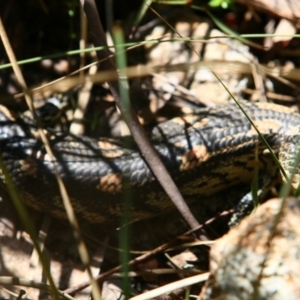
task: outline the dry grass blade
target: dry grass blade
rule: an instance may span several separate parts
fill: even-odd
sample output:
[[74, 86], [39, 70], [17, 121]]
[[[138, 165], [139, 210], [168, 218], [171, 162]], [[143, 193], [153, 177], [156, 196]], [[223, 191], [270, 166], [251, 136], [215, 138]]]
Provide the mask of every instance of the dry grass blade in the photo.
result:
[[[195, 63], [189, 63], [150, 67], [151, 66], [144, 65], [128, 67], [123, 71], [128, 79], [142, 77], [162, 72], [189, 71], [205, 72], [211, 70], [220, 75], [229, 73], [236, 74], [243, 74], [247, 75], [252, 73], [251, 65], [249, 63], [239, 62], [217, 61], [202, 61]], [[107, 71], [100, 71], [93, 75], [88, 74], [83, 77], [79, 76], [81, 75], [75, 76], [78, 71], [77, 71], [70, 75], [61, 78], [42, 86], [30, 90], [30, 92], [33, 96], [48, 95], [56, 92], [63, 93], [77, 86], [92, 83], [102, 83], [104, 82], [118, 80], [118, 75], [113, 71]], [[262, 64], [257, 64], [258, 71], [266, 75], [271, 76], [281, 81], [287, 80], [300, 81], [300, 68], [295, 68], [287, 71], [284, 67], [269, 67]], [[24, 93], [13, 96], [17, 98], [24, 96]], [[298, 88], [294, 83], [292, 88]], [[292, 84], [285, 81], [285, 84]], [[89, 65], [84, 68], [90, 67], [92, 65]]]
[[[37, 240], [37, 236], [32, 223], [22, 203], [14, 185], [4, 164], [1, 157], [1, 166], [2, 172], [5, 176], [9, 191], [11, 193], [12, 199], [24, 224], [25, 228], [28, 230], [43, 267], [44, 272], [46, 277], [50, 282], [51, 292], [54, 298], [54, 299], [58, 299], [58, 292], [45, 259], [40, 248], [39, 244]], [[26, 84], [20, 69], [16, 63], [16, 59], [10, 44], [4, 27], [0, 17], [0, 35], [4, 46], [8, 56], [12, 64], [17, 78], [19, 82], [25, 93], [26, 101], [28, 101], [29, 107], [33, 107], [31, 101], [30, 94], [28, 93]]]
[[[41, 138], [45, 146], [46, 151], [50, 158], [54, 166], [54, 170], [57, 181], [62, 198], [63, 202], [68, 218], [73, 229], [74, 235], [78, 243], [79, 254], [83, 263], [86, 267], [93, 287], [93, 293], [96, 300], [101, 298], [99, 289], [97, 283], [93, 279], [92, 272], [89, 265], [89, 257], [87, 249], [82, 238], [77, 220], [70, 200], [67, 191], [60, 175], [56, 166], [55, 161], [56, 161], [48, 140], [40, 124], [35, 112], [34, 108], [31, 94], [28, 90], [27, 86], [20, 69], [18, 65], [14, 54], [8, 39], [5, 32], [1, 19], [0, 20], [0, 34], [5, 48], [8, 56], [12, 65], [18, 81], [24, 92], [26, 102], [37, 123], [38, 127], [38, 131]], [[48, 267], [44, 259], [43, 258], [42, 253], [39, 247], [36, 239], [36, 235], [32, 235], [33, 241], [36, 249], [43, 264], [44, 271], [50, 283], [52, 293], [55, 299], [59, 297], [58, 293]]]
[[205, 273], [203, 274], [197, 275], [190, 277], [168, 284], [140, 295], [130, 298], [130, 300], [146, 300], [151, 299], [158, 296], [169, 293], [175, 290], [175, 289], [184, 288], [204, 281], [208, 279], [209, 275], [209, 273]]
[[[35, 288], [40, 290], [51, 291], [51, 286], [41, 282], [39, 282], [32, 280], [28, 280], [23, 278], [19, 278], [7, 276], [1, 276], [0, 279], [0, 284], [6, 286], [13, 286], [17, 285], [18, 286]], [[59, 296], [65, 299], [72, 300], [74, 300], [74, 298], [58, 290], [57, 292]]]

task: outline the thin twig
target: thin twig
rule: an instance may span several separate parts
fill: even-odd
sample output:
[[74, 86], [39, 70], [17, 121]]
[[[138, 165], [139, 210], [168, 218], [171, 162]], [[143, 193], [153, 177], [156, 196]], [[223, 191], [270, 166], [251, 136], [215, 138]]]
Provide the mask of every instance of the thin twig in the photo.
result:
[[[131, 266], [141, 263], [146, 260], [159, 253], [163, 251], [167, 251], [169, 249], [174, 247], [178, 242], [182, 240], [182, 237], [190, 235], [197, 231], [199, 231], [216, 220], [216, 218], [214, 217], [205, 222], [205, 223], [194, 228], [175, 238], [169, 242], [161, 245], [156, 248], [133, 259], [128, 262], [128, 265]], [[103, 281], [110, 276], [115, 273], [120, 271], [123, 266], [119, 265], [105, 272], [100, 274], [95, 278], [98, 282]], [[63, 292], [67, 294], [75, 294], [84, 289], [90, 285], [89, 280], [77, 286], [69, 288]], [[233, 213], [233, 210], [230, 210], [219, 214], [219, 217], [224, 217], [229, 215]], [[206, 245], [209, 245], [210, 243], [208, 240]]]

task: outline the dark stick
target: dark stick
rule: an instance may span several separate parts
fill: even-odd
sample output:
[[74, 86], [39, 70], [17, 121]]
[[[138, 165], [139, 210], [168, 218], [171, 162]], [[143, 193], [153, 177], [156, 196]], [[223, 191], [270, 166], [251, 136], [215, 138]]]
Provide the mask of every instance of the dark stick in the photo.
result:
[[[120, 110], [122, 115], [130, 130], [134, 140], [138, 146], [141, 153], [151, 170], [165, 191], [179, 211], [184, 219], [191, 228], [199, 227], [199, 224], [191, 212], [184, 200], [180, 192], [162, 162], [156, 151], [150, 142], [142, 126], [141, 126], [135, 113], [132, 109], [127, 110], [120, 98], [120, 94], [119, 87], [117, 82], [108, 82], [111, 91], [117, 105]], [[95, 2], [94, 0], [80, 0], [88, 20], [92, 41], [95, 47], [107, 46], [105, 34], [102, 26]], [[107, 47], [105, 50], [97, 51], [97, 56], [99, 60], [105, 60], [101, 63], [101, 67], [105, 70], [113, 70], [117, 72], [116, 67], [112, 59], [106, 59], [111, 54]], [[201, 235], [200, 239], [205, 240], [207, 239], [205, 235]]]

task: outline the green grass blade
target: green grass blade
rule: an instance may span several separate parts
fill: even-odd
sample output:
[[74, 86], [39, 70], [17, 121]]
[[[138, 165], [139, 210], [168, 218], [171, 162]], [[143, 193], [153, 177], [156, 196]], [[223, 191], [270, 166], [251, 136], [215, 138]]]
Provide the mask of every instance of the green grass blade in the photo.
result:
[[211, 13], [208, 10], [201, 7], [196, 6], [192, 5], [191, 7], [197, 10], [203, 11], [208, 14], [208, 15], [215, 24], [220, 29], [225, 33], [231, 35], [238, 40], [243, 43], [258, 49], [263, 50], [264, 48], [264, 47], [260, 45], [248, 40], [248, 39], [242, 37], [237, 33], [231, 29], [227, 26], [220, 20]]
[[[125, 212], [122, 216], [121, 220], [121, 228], [119, 236], [120, 246], [123, 251], [120, 254], [120, 259], [122, 266], [122, 270], [120, 270], [124, 273], [123, 280], [123, 290], [126, 299], [130, 297], [131, 292], [129, 272], [130, 271], [128, 263], [130, 261], [129, 240], [129, 226], [125, 226], [129, 223], [129, 214], [132, 203], [130, 190], [126, 189], [123, 194], [122, 201], [125, 207]], [[127, 62], [125, 54], [124, 43], [124, 38], [123, 33], [121, 28], [116, 26], [113, 30], [116, 52], [116, 58], [117, 66], [119, 73], [119, 85], [121, 100], [127, 111], [129, 111], [131, 105], [129, 95], [129, 85], [127, 76], [125, 71], [127, 66]], [[123, 185], [127, 186], [126, 180], [127, 179], [123, 179]]]

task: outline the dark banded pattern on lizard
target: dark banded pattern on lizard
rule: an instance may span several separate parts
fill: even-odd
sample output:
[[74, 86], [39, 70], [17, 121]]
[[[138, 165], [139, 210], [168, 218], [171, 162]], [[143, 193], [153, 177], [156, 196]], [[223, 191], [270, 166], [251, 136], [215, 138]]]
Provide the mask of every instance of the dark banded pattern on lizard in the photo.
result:
[[[250, 185], [256, 167], [273, 174], [277, 169], [270, 155], [264, 154], [266, 147], [260, 140], [257, 133], [235, 103], [212, 108], [197, 109], [193, 114], [170, 120], [155, 127], [151, 134], [152, 141], [187, 202], [192, 203], [242, 183]], [[124, 194], [130, 195], [131, 203], [129, 210], [132, 220], [147, 218], [173, 209], [173, 205], [165, 194], [135, 147], [129, 147], [120, 140], [108, 139], [97, 139], [58, 134], [52, 136], [50, 141], [56, 157], [59, 171], [67, 187], [75, 211], [79, 217], [93, 223], [101, 223], [116, 220], [124, 213]], [[8, 117], [8, 113], [0, 112], [0, 143], [3, 159], [25, 203], [37, 209], [58, 217], [64, 217], [65, 215], [53, 170], [53, 166], [41, 142], [31, 137], [29, 131], [33, 129], [24, 121]], [[297, 144], [300, 121], [300, 116], [288, 108], [274, 104], [262, 103], [250, 103], [241, 101], [245, 110], [277, 155], [283, 149], [282, 157], [287, 156], [286, 147], [293, 151]], [[203, 204], [204, 211], [209, 202]]]

